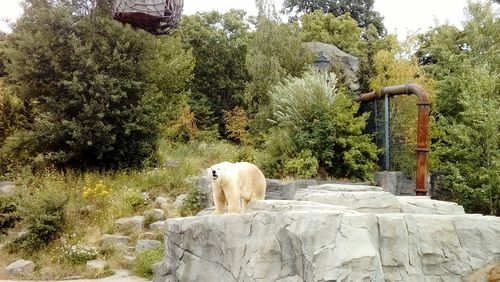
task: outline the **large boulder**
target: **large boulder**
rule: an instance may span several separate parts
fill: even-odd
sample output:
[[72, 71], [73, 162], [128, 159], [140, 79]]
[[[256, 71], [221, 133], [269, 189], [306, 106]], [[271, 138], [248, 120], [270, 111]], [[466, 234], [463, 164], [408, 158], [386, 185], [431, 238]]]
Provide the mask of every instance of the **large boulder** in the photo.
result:
[[34, 262], [28, 260], [20, 259], [8, 265], [5, 269], [5, 271], [9, 274], [17, 276], [25, 276], [33, 273], [35, 266]]
[[[310, 201], [303, 201], [303, 197], [298, 195], [296, 200], [264, 200], [251, 203], [246, 213], [169, 219], [166, 223], [165, 240], [165, 259], [156, 271], [155, 281], [396, 281], [462, 281], [472, 272], [490, 263], [500, 260], [500, 217], [460, 214], [460, 208], [434, 202], [427, 197], [412, 197], [407, 201], [383, 191], [375, 191], [368, 187], [360, 188], [368, 191], [331, 191], [334, 187], [312, 190], [317, 195]], [[407, 209], [406, 205], [419, 205], [414, 209]]]
[[359, 83], [358, 72], [360, 67], [360, 63], [358, 58], [342, 51], [334, 45], [329, 44], [320, 42], [308, 42], [303, 44], [305, 47], [313, 51], [316, 55], [318, 60], [324, 61], [326, 63], [332, 68], [341, 72], [341, 75], [345, 83], [351, 91], [358, 91], [360, 87]]

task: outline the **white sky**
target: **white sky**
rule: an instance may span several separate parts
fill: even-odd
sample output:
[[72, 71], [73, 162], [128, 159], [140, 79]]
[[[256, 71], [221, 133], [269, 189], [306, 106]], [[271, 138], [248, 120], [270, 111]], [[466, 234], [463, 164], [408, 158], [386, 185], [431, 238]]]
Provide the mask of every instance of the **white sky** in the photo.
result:
[[[465, 18], [464, 13], [467, 0], [375, 0], [375, 10], [379, 11], [384, 17], [384, 23], [389, 33], [397, 33], [400, 40], [404, 39], [408, 33], [419, 32], [424, 32], [431, 27], [436, 26], [436, 22], [441, 23], [449, 23], [461, 28], [461, 24]], [[203, 11], [218, 10], [222, 12], [226, 11], [232, 8], [242, 9], [251, 14], [256, 14], [255, 0], [184, 0], [184, 14], [192, 14], [198, 11]], [[0, 19], [8, 19], [13, 22], [22, 12], [20, 5], [21, 0], [0, 0]], [[5, 31], [9, 31], [8, 25], [2, 21], [0, 24], [0, 30]], [[282, 5], [282, 0], [274, 0], [277, 9], [280, 10]]]

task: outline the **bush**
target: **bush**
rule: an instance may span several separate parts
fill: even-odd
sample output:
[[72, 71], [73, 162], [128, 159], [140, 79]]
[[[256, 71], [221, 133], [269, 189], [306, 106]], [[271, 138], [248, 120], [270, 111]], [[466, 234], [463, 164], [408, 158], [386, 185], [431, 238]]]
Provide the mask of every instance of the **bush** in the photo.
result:
[[[287, 161], [289, 169], [299, 164], [286, 159], [297, 158], [309, 159], [304, 155], [299, 155], [307, 149], [318, 163], [318, 169], [330, 176], [345, 178], [368, 179], [373, 178], [373, 173], [376, 168], [377, 148], [371, 141], [370, 136], [362, 133], [366, 125], [367, 115], [357, 116], [359, 105], [343, 92], [335, 90], [336, 76], [311, 71], [300, 78], [290, 78], [277, 85], [271, 95], [274, 112], [274, 121], [277, 127], [282, 129], [275, 131], [269, 136], [266, 147], [272, 160], [276, 162], [274, 172], [285, 173], [285, 165]], [[314, 166], [311, 158], [308, 164]]]
[[64, 194], [52, 188], [42, 188], [33, 192], [24, 202], [25, 205], [22, 210], [28, 228], [28, 232], [12, 241], [9, 246], [11, 251], [19, 249], [28, 252], [38, 251], [62, 234], [66, 219], [65, 212], [65, 206], [68, 199]]
[[298, 178], [302, 178], [306, 179], [309, 178], [313, 178], [317, 175], [319, 166], [318, 162], [312, 154], [310, 150], [306, 150], [301, 152], [294, 158], [289, 159], [285, 161], [284, 166], [284, 174], [294, 176]]
[[12, 197], [0, 197], [0, 234], [6, 234], [8, 229], [14, 227], [16, 223], [21, 219], [17, 204]]
[[193, 188], [184, 201], [182, 206], [180, 210], [180, 215], [183, 216], [189, 216], [194, 215], [200, 211], [201, 211], [200, 196], [199, 191], [194, 188]]
[[136, 258], [134, 267], [134, 271], [137, 275], [151, 279], [154, 275], [153, 271], [153, 267], [156, 263], [160, 262], [163, 258], [164, 254], [163, 255], [164, 249], [162, 248], [158, 248], [156, 249], [146, 250], [139, 253]]

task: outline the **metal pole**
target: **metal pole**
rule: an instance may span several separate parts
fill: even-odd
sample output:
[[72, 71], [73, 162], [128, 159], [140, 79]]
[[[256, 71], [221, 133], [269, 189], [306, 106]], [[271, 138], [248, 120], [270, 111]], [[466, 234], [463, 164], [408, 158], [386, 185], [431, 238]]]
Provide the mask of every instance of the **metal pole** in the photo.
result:
[[390, 169], [390, 146], [389, 133], [390, 129], [389, 102], [389, 98], [386, 94], [384, 97], [384, 119], [385, 117], [384, 126], [384, 145], [385, 151], [384, 149], [385, 166], [385, 170], [389, 171]]

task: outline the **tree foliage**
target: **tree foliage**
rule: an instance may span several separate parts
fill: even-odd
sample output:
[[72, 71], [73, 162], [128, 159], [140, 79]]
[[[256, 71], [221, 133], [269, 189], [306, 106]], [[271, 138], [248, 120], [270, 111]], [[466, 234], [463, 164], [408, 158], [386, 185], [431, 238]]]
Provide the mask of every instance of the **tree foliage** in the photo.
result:
[[275, 11], [264, 3], [259, 1], [259, 14], [255, 21], [255, 32], [253, 32], [250, 39], [246, 65], [251, 79], [246, 88], [245, 93], [245, 99], [248, 110], [249, 117], [251, 118], [250, 125], [251, 132], [256, 135], [260, 132], [265, 132], [269, 125], [267, 121], [271, 114], [269, 106], [270, 104], [270, 97], [269, 93], [274, 85], [288, 76], [300, 76], [307, 68], [313, 59], [313, 54], [302, 47], [302, 43], [299, 36], [300, 29], [297, 23], [283, 23]]
[[446, 172], [445, 185], [452, 190], [454, 199], [463, 205], [470, 212], [477, 212], [499, 214], [500, 182], [499, 172], [500, 156], [499, 114], [500, 100], [498, 93], [500, 93], [500, 41], [500, 18], [497, 10], [493, 9], [492, 3], [469, 3], [467, 12], [468, 18], [462, 31], [445, 26], [434, 30], [423, 36], [423, 42], [418, 53], [425, 67], [437, 80], [437, 106], [434, 114], [438, 122], [438, 135], [433, 145], [438, 162], [435, 169]]
[[349, 14], [345, 14], [338, 16], [332, 14], [320, 12], [319, 10], [312, 13], [304, 14], [300, 19], [302, 26], [301, 34], [301, 39], [306, 42], [313, 41], [317, 41], [334, 45], [343, 51], [358, 57], [363, 55], [364, 47], [361, 37], [362, 29], [357, 26], [357, 22], [351, 18]]
[[[318, 173], [339, 177], [363, 179], [370, 179], [375, 168], [375, 163], [377, 152], [376, 146], [372, 144], [370, 136], [363, 133], [367, 115], [357, 116], [359, 105], [351, 100], [345, 93], [335, 90], [336, 80], [334, 76], [323, 73], [308, 72], [301, 78], [289, 78], [275, 87], [271, 93], [275, 122], [277, 127], [283, 129], [274, 132], [289, 137], [291, 144], [283, 148], [290, 148], [286, 156], [292, 158], [310, 159], [299, 152], [309, 150], [318, 163]], [[282, 169], [290, 166], [289, 160], [280, 158], [276, 153], [284, 152], [270, 150], [269, 154], [278, 158], [282, 163], [282, 168], [278, 167], [277, 174]], [[268, 142], [274, 142], [275, 138], [271, 137]], [[277, 147], [270, 145], [270, 149]]]
[[224, 136], [224, 112], [243, 105], [243, 92], [249, 78], [246, 68], [246, 63], [248, 28], [247, 24], [244, 20], [245, 12], [238, 10], [232, 10], [224, 14], [213, 11], [184, 17], [180, 25], [179, 33], [187, 47], [191, 48], [196, 61], [193, 78], [189, 86], [192, 94], [189, 104], [195, 114], [198, 126], [201, 130], [212, 130]]
[[377, 12], [373, 10], [374, 0], [322, 0], [316, 1], [294, 0], [284, 0], [283, 5], [283, 11], [289, 14], [292, 14], [292, 18], [295, 18], [302, 14], [312, 13], [313, 12], [319, 10], [325, 13], [329, 13], [337, 16], [341, 16], [349, 12], [353, 19], [357, 22], [360, 27], [365, 29], [372, 25], [376, 28], [379, 34], [384, 35], [385, 33], [385, 28], [382, 21], [383, 17]]
[[159, 135], [159, 127], [172, 113], [170, 107], [183, 90], [185, 83], [190, 77], [193, 63], [189, 53], [183, 50], [180, 41], [175, 37], [157, 39], [143, 32], [134, 32], [107, 18], [75, 16], [68, 6], [41, 1], [27, 6], [24, 14], [18, 21], [13, 33], [9, 36], [10, 44], [8, 71], [8, 81], [17, 97], [23, 101], [34, 118], [26, 128], [10, 137], [1, 152], [7, 157], [27, 151], [27, 162], [33, 161], [46, 162], [65, 167], [88, 168], [116, 168], [142, 165], [144, 161], [155, 156], [156, 139]]

